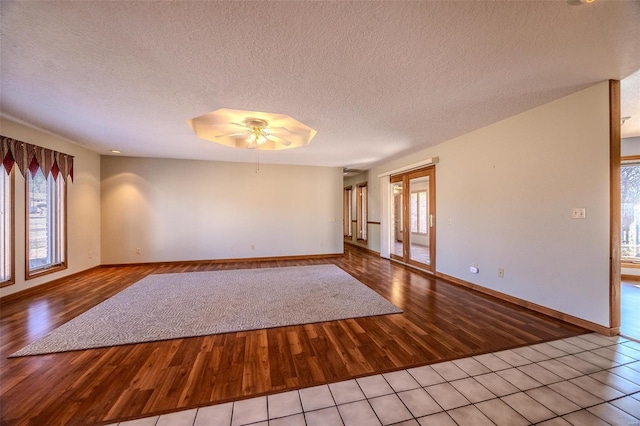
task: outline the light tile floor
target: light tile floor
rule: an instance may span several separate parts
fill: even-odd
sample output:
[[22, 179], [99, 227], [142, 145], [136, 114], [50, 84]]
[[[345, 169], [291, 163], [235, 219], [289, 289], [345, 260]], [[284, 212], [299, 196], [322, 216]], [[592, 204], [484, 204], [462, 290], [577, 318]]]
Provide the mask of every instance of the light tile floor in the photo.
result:
[[271, 395], [119, 423], [120, 426], [160, 425], [165, 426], [331, 426], [335, 425], [354, 426], [395, 425], [401, 426], [494, 425], [514, 426], [536, 424], [549, 426], [590, 425], [640, 426], [640, 343], [620, 337], [607, 337], [597, 334], [586, 335], [447, 362]]

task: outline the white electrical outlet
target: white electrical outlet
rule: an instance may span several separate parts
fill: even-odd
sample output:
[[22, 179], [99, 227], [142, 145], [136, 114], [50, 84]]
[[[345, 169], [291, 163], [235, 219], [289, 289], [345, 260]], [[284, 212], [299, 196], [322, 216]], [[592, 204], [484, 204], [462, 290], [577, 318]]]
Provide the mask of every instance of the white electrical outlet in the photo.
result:
[[498, 268], [498, 277], [503, 278], [504, 278], [504, 269], [502, 268]]
[[136, 254], [141, 254], [141, 248], [136, 248]]
[[572, 218], [575, 219], [586, 219], [586, 208], [573, 208], [572, 213]]

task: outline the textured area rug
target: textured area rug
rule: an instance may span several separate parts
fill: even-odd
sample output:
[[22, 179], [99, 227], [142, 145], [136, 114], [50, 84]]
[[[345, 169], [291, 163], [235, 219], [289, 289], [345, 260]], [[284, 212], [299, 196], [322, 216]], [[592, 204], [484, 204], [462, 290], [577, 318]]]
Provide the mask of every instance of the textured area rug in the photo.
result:
[[403, 311], [335, 265], [315, 265], [311, 266], [199, 272], [150, 275], [51, 332], [42, 338], [14, 353], [10, 357], [41, 354], [222, 333], [328, 321], [349, 318], [397, 313]]

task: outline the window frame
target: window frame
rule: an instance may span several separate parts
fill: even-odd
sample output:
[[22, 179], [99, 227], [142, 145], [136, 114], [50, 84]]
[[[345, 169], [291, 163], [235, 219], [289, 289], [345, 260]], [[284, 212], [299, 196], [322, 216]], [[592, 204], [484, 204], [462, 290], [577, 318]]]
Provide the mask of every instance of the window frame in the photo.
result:
[[368, 199], [367, 182], [356, 185], [356, 238], [360, 241], [366, 242], [368, 237], [367, 227], [368, 223]]
[[[9, 276], [7, 280], [0, 281], [0, 287], [3, 287], [15, 284], [15, 166], [7, 176], [6, 170], [3, 165], [0, 169], [0, 172], [7, 180], [9, 187], [9, 215], [7, 228], [9, 233], [10, 233], [8, 241], [9, 245], [8, 249], [9, 255], [8, 257], [10, 264], [8, 268]], [[5, 226], [5, 224], [0, 224], [0, 226]]]
[[[428, 190], [418, 190], [410, 192], [410, 203], [413, 203], [412, 197], [415, 193], [416, 209], [417, 214], [416, 221], [416, 229], [414, 232], [413, 223], [410, 224], [410, 232], [413, 234], [424, 235], [428, 235], [429, 231], [428, 217], [429, 213], [429, 208], [428, 204], [429, 200], [428, 194]], [[423, 210], [420, 203], [421, 199], [420, 194], [424, 194], [425, 207]], [[424, 221], [424, 231], [420, 231], [421, 225]], [[412, 208], [413, 204], [409, 207]], [[421, 221], [421, 218], [425, 220]]]
[[[29, 182], [31, 175], [29, 171], [26, 171], [25, 176], [25, 279], [28, 280], [63, 270], [67, 269], [68, 265], [68, 253], [67, 249], [68, 241], [67, 231], [68, 227], [67, 220], [67, 184], [60, 173], [56, 180], [51, 173], [47, 173], [46, 178], [48, 183], [50, 178], [56, 185], [61, 184], [62, 188], [59, 198], [62, 198], [61, 204], [62, 210], [61, 224], [63, 229], [56, 237], [64, 239], [61, 244], [57, 241], [55, 243], [61, 245], [61, 249], [62, 261], [52, 265], [35, 269], [31, 269], [30, 264], [30, 244], [29, 240], [30, 228], [30, 193]], [[45, 174], [40, 168], [37, 173]]]

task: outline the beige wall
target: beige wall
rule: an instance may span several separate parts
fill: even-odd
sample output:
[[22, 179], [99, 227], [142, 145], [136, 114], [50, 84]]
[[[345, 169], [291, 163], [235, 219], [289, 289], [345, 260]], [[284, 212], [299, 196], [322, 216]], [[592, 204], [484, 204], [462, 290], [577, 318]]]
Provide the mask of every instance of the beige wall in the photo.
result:
[[0, 297], [87, 269], [100, 264], [100, 156], [62, 138], [4, 119], [0, 119], [0, 134], [32, 144], [63, 152], [74, 156], [74, 181], [67, 184], [68, 269], [28, 280], [25, 280], [25, 180], [20, 173], [15, 173], [15, 267], [16, 283], [0, 289]]
[[343, 253], [341, 217], [342, 197], [342, 176], [340, 168], [271, 165], [263, 164], [257, 174], [255, 164], [104, 156], [102, 160], [102, 264], [190, 260], [244, 258]]
[[[609, 326], [609, 168], [608, 82], [603, 83], [404, 158], [375, 167], [368, 172], [372, 177], [432, 157], [440, 157], [436, 168], [436, 189], [437, 271], [602, 325]], [[370, 220], [381, 220], [374, 207], [380, 205], [380, 184], [371, 177], [369, 187], [372, 205]], [[571, 219], [573, 207], [586, 207], [588, 217], [583, 220]], [[471, 274], [468, 268], [475, 263], [479, 264], [480, 274]], [[505, 278], [497, 277], [497, 268], [504, 268]]]

